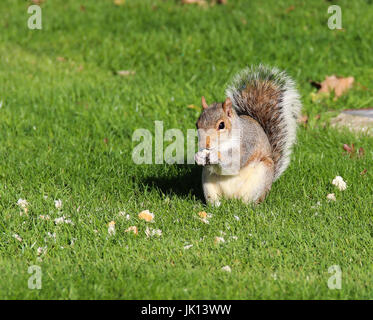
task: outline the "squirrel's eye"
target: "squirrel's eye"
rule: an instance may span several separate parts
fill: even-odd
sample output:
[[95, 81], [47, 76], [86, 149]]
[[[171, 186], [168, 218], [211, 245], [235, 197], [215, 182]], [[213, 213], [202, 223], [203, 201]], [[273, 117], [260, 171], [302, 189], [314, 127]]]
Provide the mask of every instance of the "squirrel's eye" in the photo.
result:
[[220, 122], [219, 126], [219, 130], [221, 130], [225, 128], [225, 125], [223, 121], [221, 122]]

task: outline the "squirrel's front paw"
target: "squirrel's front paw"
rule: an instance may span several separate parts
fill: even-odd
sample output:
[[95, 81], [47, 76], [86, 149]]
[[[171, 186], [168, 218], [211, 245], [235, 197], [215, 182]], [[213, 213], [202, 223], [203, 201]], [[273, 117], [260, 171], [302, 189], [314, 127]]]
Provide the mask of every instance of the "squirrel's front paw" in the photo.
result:
[[200, 151], [195, 154], [195, 161], [198, 165], [202, 165], [202, 166], [206, 165], [208, 152], [206, 149]]
[[219, 159], [218, 152], [214, 151], [210, 151], [208, 155], [208, 164], [217, 164], [219, 163]]

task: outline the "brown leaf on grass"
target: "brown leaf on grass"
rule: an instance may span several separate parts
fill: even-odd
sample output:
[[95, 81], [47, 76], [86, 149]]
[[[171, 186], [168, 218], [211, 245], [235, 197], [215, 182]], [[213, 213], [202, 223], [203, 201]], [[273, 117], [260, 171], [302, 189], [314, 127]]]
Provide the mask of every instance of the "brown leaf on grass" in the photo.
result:
[[42, 4], [45, 0], [31, 0], [32, 3], [36, 5], [38, 5]]
[[85, 12], [86, 11], [86, 7], [83, 5], [80, 6], [80, 11]]
[[351, 145], [351, 148], [348, 144], [344, 144], [343, 147], [343, 148], [347, 153], [351, 155], [352, 154], [354, 153], [354, 144]]
[[125, 76], [134, 75], [136, 72], [132, 70], [121, 70], [117, 71], [117, 74], [120, 76]]
[[181, 0], [182, 4], [195, 4], [199, 5], [204, 6], [207, 4], [205, 0], [182, 0], [182, 2]]
[[196, 106], [192, 104], [193, 105], [190, 105], [186, 106], [190, 109], [193, 109], [199, 111], [202, 109], [198, 106]]
[[365, 168], [361, 173], [360, 171], [360, 175], [365, 175], [367, 173], [367, 169]]
[[344, 144], [343, 147], [344, 150], [349, 154], [350, 158], [354, 157], [357, 153], [357, 155], [359, 158], [364, 156], [365, 155], [365, 151], [363, 147], [360, 147], [358, 150], [358, 152], [356, 152], [354, 144], [351, 144], [351, 146], [347, 145], [349, 144]]
[[321, 83], [321, 87], [318, 92], [318, 94], [323, 93], [325, 93], [330, 94], [334, 90], [335, 94], [334, 100], [336, 100], [345, 92], [352, 87], [354, 81], [354, 77], [349, 77], [345, 78], [341, 77], [337, 77], [334, 75], [330, 76], [326, 76], [326, 79]]
[[67, 60], [63, 57], [60, 56], [55, 59], [58, 59], [56, 60], [60, 62], [64, 62]]
[[364, 148], [360, 147], [358, 151], [358, 155], [359, 157], [363, 157], [365, 155], [365, 151]]
[[303, 124], [306, 125], [308, 123], [309, 117], [306, 115], [301, 115], [297, 120], [297, 121], [299, 124]]
[[118, 6], [120, 6], [125, 4], [125, 0], [114, 0], [114, 4]]
[[287, 13], [291, 13], [289, 12], [294, 11], [295, 7], [293, 4], [292, 6], [288, 7], [285, 12]]

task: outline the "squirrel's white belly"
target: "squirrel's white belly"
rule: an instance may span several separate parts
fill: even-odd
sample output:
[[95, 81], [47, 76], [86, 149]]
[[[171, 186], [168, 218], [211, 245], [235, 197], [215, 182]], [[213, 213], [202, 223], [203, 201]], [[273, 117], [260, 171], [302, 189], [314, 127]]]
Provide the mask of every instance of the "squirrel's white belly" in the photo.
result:
[[244, 167], [243, 167], [237, 175], [220, 175], [213, 173], [207, 168], [203, 168], [203, 176], [202, 180], [204, 192], [207, 200], [210, 202], [216, 203], [221, 197], [229, 199], [235, 198], [240, 199], [246, 202], [254, 202], [258, 200], [265, 191], [266, 187], [266, 178], [268, 174], [268, 167], [261, 162], [256, 162]]

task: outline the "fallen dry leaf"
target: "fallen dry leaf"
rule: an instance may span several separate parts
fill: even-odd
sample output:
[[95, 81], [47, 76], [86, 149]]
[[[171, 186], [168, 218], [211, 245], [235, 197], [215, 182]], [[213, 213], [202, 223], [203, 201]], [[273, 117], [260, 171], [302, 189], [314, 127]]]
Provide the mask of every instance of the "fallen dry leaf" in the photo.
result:
[[154, 214], [152, 213], [148, 210], [145, 210], [141, 212], [138, 215], [139, 219], [140, 219], [144, 220], [148, 222], [152, 222], [154, 219]]
[[192, 104], [193, 105], [188, 105], [187, 108], [192, 109], [199, 111], [201, 110], [201, 107], [196, 106]]
[[125, 0], [114, 0], [114, 4], [118, 6], [120, 6], [125, 4]]
[[354, 81], [354, 77], [346, 77], [348, 78], [338, 77], [334, 75], [330, 76], [326, 76], [326, 79], [322, 82], [321, 83], [321, 87], [318, 92], [318, 94], [323, 93], [330, 94], [333, 90], [335, 94], [334, 100], [336, 100], [345, 92], [352, 87]]
[[308, 122], [309, 117], [306, 115], [301, 115], [297, 120], [297, 122], [300, 124], [304, 124], [305, 126]]
[[347, 153], [352, 154], [354, 153], [354, 144], [351, 145], [351, 148], [348, 144], [344, 144], [343, 147], [343, 148]]
[[293, 4], [292, 6], [288, 7], [285, 12], [287, 13], [291, 13], [289, 12], [294, 11], [295, 7]]
[[360, 146], [358, 153], [359, 157], [363, 157], [365, 153], [365, 150], [361, 147]]
[[365, 175], [367, 173], [367, 169], [365, 168], [361, 173], [360, 171], [360, 175]]

